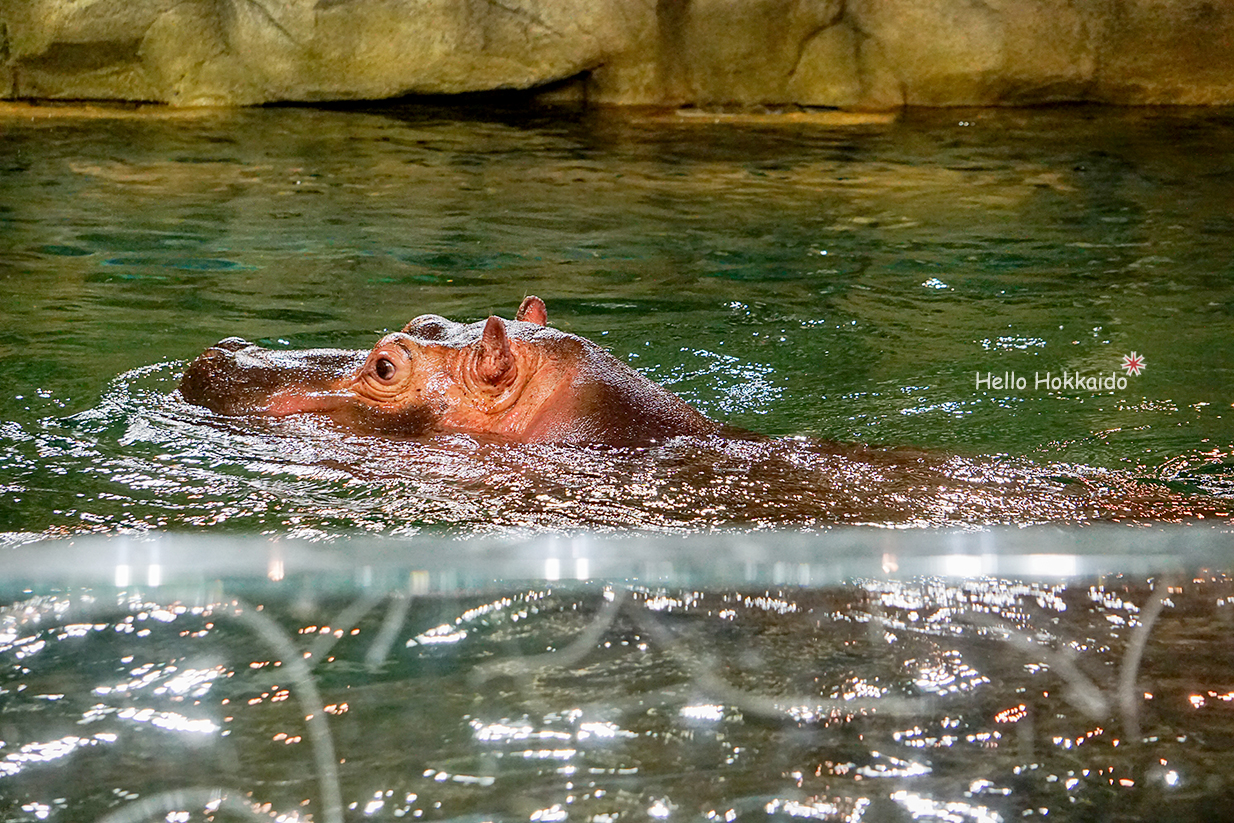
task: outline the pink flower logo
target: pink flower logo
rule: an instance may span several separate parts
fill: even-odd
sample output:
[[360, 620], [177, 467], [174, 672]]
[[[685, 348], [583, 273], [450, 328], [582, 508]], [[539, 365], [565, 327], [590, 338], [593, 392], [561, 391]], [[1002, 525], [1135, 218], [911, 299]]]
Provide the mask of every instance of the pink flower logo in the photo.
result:
[[1139, 376], [1145, 368], [1145, 357], [1132, 350], [1131, 355], [1127, 355], [1122, 358], [1122, 367], [1128, 375], [1134, 375]]

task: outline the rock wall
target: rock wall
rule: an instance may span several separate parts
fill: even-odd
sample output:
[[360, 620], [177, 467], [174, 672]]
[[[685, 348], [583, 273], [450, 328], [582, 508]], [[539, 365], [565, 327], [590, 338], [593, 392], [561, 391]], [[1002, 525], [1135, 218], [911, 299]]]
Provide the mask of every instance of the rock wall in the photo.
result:
[[795, 104], [883, 110], [904, 105], [1007, 105], [1076, 100], [1130, 104], [1234, 104], [1234, 0], [0, 0], [0, 97], [11, 98], [99, 99], [164, 102], [180, 106], [383, 98], [551, 86], [600, 104]]

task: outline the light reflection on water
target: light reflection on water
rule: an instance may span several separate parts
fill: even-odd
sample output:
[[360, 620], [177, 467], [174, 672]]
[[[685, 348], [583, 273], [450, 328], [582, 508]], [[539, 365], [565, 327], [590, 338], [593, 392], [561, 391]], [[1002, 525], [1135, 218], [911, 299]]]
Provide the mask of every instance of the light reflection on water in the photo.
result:
[[[375, 583], [349, 593], [337, 574], [307, 573], [318, 556], [288, 545], [288, 576], [276, 583], [235, 576], [235, 567], [194, 560], [209, 572], [199, 585], [181, 556], [164, 586], [120, 589], [83, 583], [8, 595], [0, 615], [0, 697], [5, 725], [0, 753], [0, 816], [7, 820], [208, 820], [221, 805], [282, 820], [615, 820], [626, 819], [1007, 820], [1038, 816], [1068, 819], [1084, 809], [1145, 819], [1203, 820], [1234, 788], [1224, 764], [1234, 747], [1228, 632], [1234, 621], [1234, 580], [1183, 558], [1149, 578], [1114, 573], [1064, 578], [877, 576], [805, 587], [763, 584], [779, 575], [772, 558], [730, 541], [714, 550], [754, 583], [724, 585], [704, 553], [678, 559], [712, 570], [704, 586], [529, 581], [441, 591], [446, 564], [433, 567], [431, 594], [389, 553], [334, 558]], [[1106, 532], [1149, 558], [1169, 543], [1168, 533], [1148, 541], [1132, 532]], [[903, 544], [892, 549], [905, 565], [942, 563]], [[877, 568], [877, 555], [835, 546], [852, 564]], [[1073, 555], [1073, 566], [1118, 565], [1118, 557]], [[473, 569], [476, 580], [505, 571]]]
[[[225, 335], [239, 334], [275, 347], [364, 346], [425, 310], [468, 321], [511, 312], [529, 291], [546, 298], [552, 323], [597, 341], [717, 418], [767, 434], [956, 451], [968, 461], [956, 471], [1006, 481], [981, 455], [1007, 455], [1085, 477], [1118, 470], [1121, 481], [1230, 496], [1234, 426], [1228, 320], [1231, 310], [1231, 123], [1228, 112], [1073, 109], [963, 113], [907, 111], [897, 123], [846, 129], [736, 124], [711, 128], [636, 115], [443, 110], [409, 105], [376, 111], [250, 110], [165, 118], [7, 120], [0, 152], [0, 371], [0, 531], [30, 535], [176, 527], [334, 537], [344, 533], [592, 528], [710, 529], [855, 522], [841, 503], [802, 504], [790, 475], [783, 507], [744, 505], [778, 486], [793, 459], [820, 465], [816, 454], [775, 454], [762, 481], [736, 476], [761, 452], [701, 444], [693, 456], [726, 468], [700, 481], [682, 448], [617, 462], [612, 455], [500, 452], [483, 443], [424, 444], [380, 479], [356, 472], [391, 455], [308, 426], [256, 429], [159, 406], [182, 363]], [[921, 525], [1091, 518], [1047, 494], [1039, 507], [937, 494], [888, 489], [866, 460], [853, 460], [824, 491], [866, 490], [867, 523]], [[976, 373], [1109, 372], [1133, 349], [1150, 364], [1125, 393], [979, 390]], [[484, 460], [493, 461], [494, 487], [485, 489]], [[1005, 485], [1036, 484], [1017, 469]]]
[[[1231, 122], [1227, 113], [988, 112], [957, 130], [952, 113], [908, 113], [900, 124], [873, 130], [679, 129], [627, 119], [255, 110], [174, 122], [7, 124], [0, 160], [0, 368], [0, 527], [5, 561], [63, 561], [0, 611], [0, 818], [17, 820], [286, 819], [590, 820], [975, 820], [1083, 816], [1216, 819], [1230, 808], [1230, 580], [1166, 562], [1209, 533], [1195, 528], [1146, 559], [1128, 531], [1112, 539], [1122, 576], [1060, 546], [1078, 534], [1034, 531], [1034, 545], [1007, 556], [977, 535], [923, 571], [884, 528], [865, 538], [874, 566], [791, 552], [795, 528], [1161, 521], [1226, 515], [1231, 494]], [[215, 418], [172, 397], [179, 366], [221, 336], [240, 333], [274, 347], [363, 346], [425, 309], [466, 321], [511, 312], [528, 291], [547, 297], [553, 323], [596, 340], [718, 418], [786, 438], [683, 441], [638, 451], [513, 446], [463, 436], [404, 442], [356, 438], [306, 419], [259, 423]], [[505, 553], [473, 558], [464, 542], [431, 544], [438, 558], [392, 579], [376, 566], [305, 575], [288, 538], [349, 550], [355, 534], [536, 534], [546, 554], [506, 576]], [[184, 552], [126, 546], [101, 578], [61, 585], [97, 557], [62, 557], [40, 537], [155, 530], [269, 535], [246, 578], [211, 570], [173, 587]], [[768, 532], [746, 567], [704, 550], [706, 573], [692, 573], [670, 547], [617, 572], [629, 544], [590, 551], [579, 531]], [[1015, 394], [974, 389], [974, 372], [1107, 371], [1134, 348], [1151, 364], [1131, 394]], [[200, 544], [187, 551], [211, 559], [225, 547]]]
[[[1189, 459], [1171, 464], [1168, 476], [1148, 479], [1121, 471], [998, 456], [971, 458], [915, 448], [876, 447], [797, 438], [727, 437], [683, 438], [645, 449], [514, 444], [459, 434], [403, 440], [350, 434], [311, 416], [264, 420], [219, 417], [181, 401], [176, 391], [179, 363], [149, 366], [116, 378], [97, 407], [67, 418], [48, 418], [29, 428], [9, 426], [10, 451], [4, 460], [24, 477], [10, 494], [25, 523], [44, 523], [42, 535], [209, 527], [331, 541], [359, 531], [394, 536], [449, 529], [458, 534], [626, 529], [665, 532], [771, 527], [824, 528], [845, 523], [893, 526], [985, 525], [1008, 523], [1225, 519], [1230, 511], [1221, 456], [1211, 480], [1193, 474], [1184, 482], [1173, 480], [1194, 467]], [[955, 557], [950, 572], [981, 574], [981, 562]], [[12, 544], [39, 537], [37, 532], [10, 532], [1, 539]]]

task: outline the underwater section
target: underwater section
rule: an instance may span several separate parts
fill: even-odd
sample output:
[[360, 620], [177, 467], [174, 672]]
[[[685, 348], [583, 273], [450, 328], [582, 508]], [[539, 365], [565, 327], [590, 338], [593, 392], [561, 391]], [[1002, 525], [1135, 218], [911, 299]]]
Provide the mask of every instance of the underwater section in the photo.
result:
[[971, 821], [1126, 819], [1212, 820], [1234, 796], [1227, 763], [1234, 752], [1234, 661], [1228, 640], [1234, 609], [1228, 536], [1207, 528], [999, 529], [984, 533], [841, 530], [829, 534], [476, 540], [353, 540], [343, 544], [210, 538], [76, 538], [5, 553], [0, 621], [0, 816], [13, 821], [566, 821], [668, 820]]

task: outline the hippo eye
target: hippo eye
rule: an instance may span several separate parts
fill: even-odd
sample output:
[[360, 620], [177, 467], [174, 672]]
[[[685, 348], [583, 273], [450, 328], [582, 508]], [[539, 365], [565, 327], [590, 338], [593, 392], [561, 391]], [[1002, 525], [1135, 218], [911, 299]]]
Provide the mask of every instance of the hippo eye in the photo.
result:
[[377, 359], [374, 365], [374, 372], [379, 379], [385, 381], [389, 381], [393, 379], [397, 372], [396, 365], [388, 358], [382, 357]]

